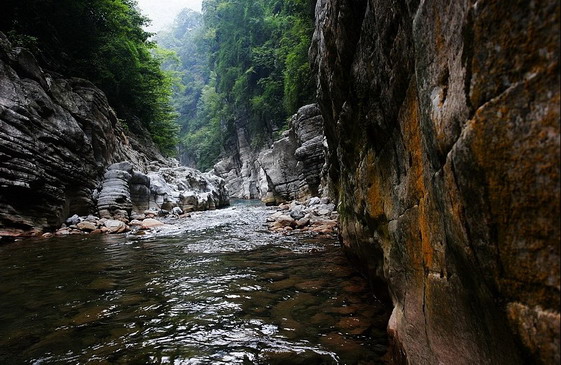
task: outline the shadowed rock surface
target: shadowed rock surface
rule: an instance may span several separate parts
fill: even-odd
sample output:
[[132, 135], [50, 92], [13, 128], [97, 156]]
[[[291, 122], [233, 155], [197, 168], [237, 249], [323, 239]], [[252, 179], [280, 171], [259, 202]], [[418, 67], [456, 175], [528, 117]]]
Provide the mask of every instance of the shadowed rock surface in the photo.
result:
[[14, 48], [2, 33], [0, 35], [0, 236], [31, 234], [58, 226], [71, 214], [85, 215], [96, 207], [91, 195], [99, 183], [107, 165], [115, 161], [128, 160], [140, 167], [147, 165], [148, 161], [162, 158], [149, 139], [138, 141], [124, 132], [103, 93], [87, 80], [73, 78], [65, 78], [58, 74], [43, 70], [30, 52], [22, 48]]
[[381, 1], [319, 0], [316, 7], [316, 28], [310, 54], [318, 75], [319, 103], [325, 123], [331, 192], [339, 201], [340, 227], [344, 246], [377, 287], [387, 285], [394, 307], [388, 328], [395, 345], [394, 359], [411, 364], [478, 364], [559, 363], [560, 249], [559, 209], [560, 145], [559, 120], [559, 1]]

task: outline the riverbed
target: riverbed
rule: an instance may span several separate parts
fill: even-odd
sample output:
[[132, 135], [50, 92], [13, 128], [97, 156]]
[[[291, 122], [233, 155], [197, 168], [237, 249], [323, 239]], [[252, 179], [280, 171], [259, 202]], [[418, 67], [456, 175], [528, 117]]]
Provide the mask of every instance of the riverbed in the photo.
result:
[[189, 218], [178, 220], [154, 233], [63, 237], [44, 240], [25, 240], [0, 246], [0, 364], [161, 364], [384, 364], [383, 356], [388, 348], [386, 334], [387, 310], [369, 291], [365, 281], [352, 270], [334, 237], [319, 238], [300, 234], [286, 235], [269, 233], [264, 220], [273, 210], [257, 203], [237, 201], [230, 208], [195, 213]]

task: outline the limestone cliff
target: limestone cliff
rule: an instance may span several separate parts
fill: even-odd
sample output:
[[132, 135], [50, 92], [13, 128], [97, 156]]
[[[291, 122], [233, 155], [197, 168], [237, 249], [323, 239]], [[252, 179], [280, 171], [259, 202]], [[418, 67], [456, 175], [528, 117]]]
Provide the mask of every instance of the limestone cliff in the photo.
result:
[[257, 150], [253, 149], [243, 128], [237, 128], [237, 143], [230, 155], [217, 163], [212, 170], [213, 173], [224, 178], [231, 196], [248, 199], [266, 199], [275, 203], [297, 199], [303, 199], [323, 194], [322, 173], [325, 163], [323, 123], [318, 107], [314, 104], [302, 106], [290, 120], [288, 130], [270, 146]]
[[33, 55], [25, 49], [13, 47], [4, 35], [0, 34], [0, 236], [30, 234], [59, 226], [70, 213], [86, 214], [95, 206], [92, 193], [100, 182], [106, 166], [112, 162], [127, 160], [140, 167], [147, 165], [149, 161], [162, 158], [147, 136], [140, 142], [138, 136], [128, 136], [120, 125], [104, 94], [91, 83], [83, 79], [69, 78], [42, 69]]
[[478, 364], [559, 363], [560, 235], [559, 24], [560, 5], [557, 0], [532, 1], [352, 0], [317, 0], [316, 28], [310, 54], [318, 76], [318, 100], [325, 123], [332, 194], [338, 199], [343, 244], [375, 284], [386, 283], [394, 307], [388, 328], [395, 344], [394, 358], [410, 364]]

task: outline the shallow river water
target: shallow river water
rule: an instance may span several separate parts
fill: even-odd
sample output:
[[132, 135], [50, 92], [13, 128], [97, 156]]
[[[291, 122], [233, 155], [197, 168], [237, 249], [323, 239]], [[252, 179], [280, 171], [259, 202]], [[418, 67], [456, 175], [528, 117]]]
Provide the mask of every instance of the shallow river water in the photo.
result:
[[336, 241], [328, 238], [318, 239], [300, 235], [284, 236], [267, 232], [265, 220], [271, 209], [249, 202], [238, 202], [229, 208], [196, 214], [154, 235], [76, 236], [46, 240], [27, 240], [0, 246], [0, 364], [360, 364], [382, 364], [386, 346], [385, 325], [388, 316], [382, 305], [367, 291], [366, 284], [349, 266]]

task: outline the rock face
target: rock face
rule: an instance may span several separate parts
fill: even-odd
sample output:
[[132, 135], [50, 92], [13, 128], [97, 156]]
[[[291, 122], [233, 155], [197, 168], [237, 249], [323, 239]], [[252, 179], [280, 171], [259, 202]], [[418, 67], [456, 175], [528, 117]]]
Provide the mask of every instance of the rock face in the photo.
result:
[[157, 164], [150, 166], [151, 172], [144, 174], [135, 170], [131, 162], [121, 162], [110, 165], [107, 169], [100, 191], [97, 195], [97, 208], [100, 217], [127, 222], [134, 217], [144, 215], [147, 209], [151, 209], [154, 216], [161, 211], [172, 212], [180, 215], [184, 212], [213, 209], [229, 205], [229, 197], [223, 179], [210, 174], [203, 174], [197, 170], [186, 167], [162, 167]]
[[316, 7], [316, 28], [310, 54], [318, 75], [319, 103], [325, 123], [328, 151], [330, 190], [339, 201], [340, 229], [344, 246], [379, 288], [382, 281], [387, 286], [394, 307], [388, 328], [395, 345], [394, 358], [408, 364], [478, 364], [559, 363], [560, 231], [559, 31], [559, 2], [552, 0], [536, 1], [448, 1], [318, 0]]
[[322, 169], [325, 163], [323, 121], [317, 105], [312, 104], [303, 107], [292, 117], [289, 123], [289, 129], [271, 147], [256, 151], [252, 150], [243, 130], [238, 129], [238, 142], [237, 153], [221, 161], [214, 166], [213, 173], [224, 178], [231, 196], [241, 198], [263, 198], [268, 197], [274, 203], [296, 199], [302, 199], [322, 194]]
[[151, 172], [147, 175], [150, 179], [151, 203], [151, 208], [158, 208], [170, 211], [178, 207], [184, 212], [214, 209], [229, 205], [229, 195], [225, 181], [221, 178], [210, 173], [201, 173], [200, 171], [182, 166], [171, 168], [162, 168], [155, 172]]
[[101, 191], [99, 194], [97, 204], [99, 216], [102, 218], [128, 219], [132, 210], [131, 191], [130, 193], [129, 182], [131, 181], [133, 172], [133, 165], [127, 162], [110, 165], [104, 175], [104, 179]]
[[143, 144], [142, 150], [133, 147], [139, 144], [131, 137], [126, 136], [104, 94], [91, 83], [82, 79], [64, 78], [57, 74], [43, 70], [30, 52], [22, 48], [14, 48], [0, 32], [0, 236], [25, 234], [59, 226], [70, 213], [87, 214], [95, 205], [92, 198], [92, 194], [107, 165], [114, 161], [128, 160], [139, 166], [145, 166], [149, 160], [161, 158], [153, 146]]

